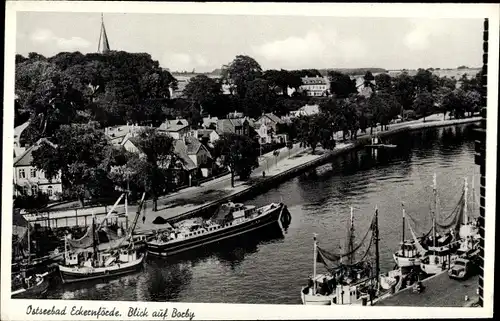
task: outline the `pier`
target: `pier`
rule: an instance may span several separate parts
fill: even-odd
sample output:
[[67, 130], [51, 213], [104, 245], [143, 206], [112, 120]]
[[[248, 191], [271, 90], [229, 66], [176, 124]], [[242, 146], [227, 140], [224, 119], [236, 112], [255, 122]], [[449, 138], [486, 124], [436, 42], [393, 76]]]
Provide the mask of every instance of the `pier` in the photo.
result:
[[476, 275], [464, 280], [457, 280], [449, 278], [446, 271], [421, 281], [425, 288], [422, 293], [417, 293], [413, 291], [413, 287], [406, 288], [390, 296], [381, 298], [375, 305], [378, 306], [408, 306], [431, 307], [459, 307], [472, 306], [477, 300], [478, 276]]

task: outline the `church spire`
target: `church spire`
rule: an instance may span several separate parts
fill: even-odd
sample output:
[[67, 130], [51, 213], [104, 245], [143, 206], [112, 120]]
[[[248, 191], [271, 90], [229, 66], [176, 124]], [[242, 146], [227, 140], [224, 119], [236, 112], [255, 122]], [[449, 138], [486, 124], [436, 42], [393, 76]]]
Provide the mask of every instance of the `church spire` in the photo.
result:
[[103, 18], [103, 14], [101, 12], [101, 29], [99, 39], [98, 48], [98, 52], [101, 53], [106, 53], [110, 51], [110, 48], [108, 38], [107, 36]]

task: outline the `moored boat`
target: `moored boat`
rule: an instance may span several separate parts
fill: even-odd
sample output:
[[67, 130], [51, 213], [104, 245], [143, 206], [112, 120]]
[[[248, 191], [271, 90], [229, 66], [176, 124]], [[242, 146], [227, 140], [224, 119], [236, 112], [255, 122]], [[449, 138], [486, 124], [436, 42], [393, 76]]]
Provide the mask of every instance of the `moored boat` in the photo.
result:
[[254, 231], [269, 225], [281, 222], [284, 219], [290, 219], [290, 214], [286, 206], [282, 203], [274, 203], [258, 208], [254, 206], [230, 202], [222, 205], [218, 210], [213, 217], [208, 220], [187, 220], [171, 226], [161, 232], [157, 232], [155, 236], [147, 242], [147, 250], [149, 254], [157, 256], [167, 256], [172, 255], [223, 240]]
[[133, 233], [139, 216], [143, 207], [145, 194], [144, 193], [132, 225], [127, 236], [116, 240], [114, 244], [106, 244], [105, 248], [99, 248], [97, 231], [100, 229], [101, 223], [96, 229], [94, 216], [92, 220], [92, 225], [87, 231], [86, 235], [78, 240], [69, 240], [65, 237], [65, 246], [64, 263], [59, 265], [59, 269], [62, 281], [66, 283], [105, 278], [131, 273], [139, 269], [144, 261], [146, 254], [141, 252], [139, 247], [135, 247]]
[[11, 298], [40, 298], [47, 292], [49, 285], [48, 272], [41, 274], [36, 274], [28, 277], [24, 277], [19, 274], [12, 279], [12, 283]]
[[[333, 254], [319, 247], [316, 240], [316, 235], [314, 235], [314, 247], [313, 276], [309, 280], [309, 284], [301, 289], [301, 299], [303, 304], [308, 305], [368, 305], [375, 297], [378, 286], [379, 265], [378, 256], [378, 211], [377, 209], [369, 229], [358, 246], [354, 247], [353, 234], [353, 224], [352, 207], [351, 210], [351, 227], [348, 234], [348, 252], [343, 254]], [[368, 252], [372, 244], [375, 244], [376, 265], [374, 274], [370, 261], [362, 259], [358, 262], [353, 262], [354, 254], [361, 246], [371, 231], [371, 240], [367, 250], [363, 257], [364, 258]], [[324, 264], [329, 273], [316, 275], [316, 262], [320, 262]], [[337, 263], [340, 259], [340, 264], [333, 266], [327, 262]], [[344, 264], [343, 259], [347, 258], [348, 262]]]
[[400, 249], [393, 254], [394, 261], [399, 268], [410, 267], [415, 266], [419, 266], [423, 257], [425, 253], [425, 249], [423, 247], [419, 247], [419, 242], [417, 241], [411, 226], [409, 226], [411, 232], [414, 237], [412, 240], [406, 240], [405, 237], [406, 224], [405, 215], [405, 209], [403, 204], [402, 215], [402, 220], [403, 224], [402, 231], [402, 240], [400, 243]]
[[[457, 258], [464, 254], [474, 250], [475, 243], [470, 241], [474, 236], [472, 224], [468, 219], [467, 210], [468, 192], [467, 179], [465, 179], [464, 190], [462, 195], [455, 209], [446, 219], [449, 223], [438, 223], [434, 214], [433, 223], [433, 239], [432, 244], [428, 249], [427, 257], [422, 261], [420, 267], [423, 272], [431, 275], [439, 273], [449, 268]], [[438, 239], [436, 231], [437, 226], [443, 230], [450, 230], [447, 234]]]

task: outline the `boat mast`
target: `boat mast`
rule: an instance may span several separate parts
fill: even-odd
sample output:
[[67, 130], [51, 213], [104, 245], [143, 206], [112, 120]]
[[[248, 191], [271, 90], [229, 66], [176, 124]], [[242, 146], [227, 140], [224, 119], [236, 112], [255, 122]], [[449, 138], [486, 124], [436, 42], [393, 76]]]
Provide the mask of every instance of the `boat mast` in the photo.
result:
[[379, 257], [379, 239], [378, 220], [378, 208], [376, 205], [375, 211], [374, 224], [374, 228], [373, 235], [375, 243], [375, 247], [376, 265], [376, 273], [377, 287], [379, 283], [378, 279], [379, 279], [380, 272]]
[[316, 294], [316, 270], [317, 252], [317, 241], [316, 237], [317, 235], [315, 232], [313, 235], [314, 244], [313, 249], [313, 294]]
[[405, 212], [404, 203], [402, 203], [402, 243], [404, 246], [405, 238]]
[[30, 224], [31, 223], [27, 222], [27, 228], [28, 244], [28, 267], [29, 267], [31, 255], [31, 247], [30, 230]]
[[93, 252], [93, 256], [94, 262], [92, 263], [95, 263], [95, 261], [97, 258], [97, 254], [96, 237], [95, 221], [95, 217], [96, 216], [92, 215], [92, 236]]
[[468, 224], [467, 207], [468, 188], [468, 186], [467, 177], [465, 177], [464, 180], [464, 201], [463, 216], [463, 220], [464, 220], [463, 224]]
[[353, 208], [351, 205], [350, 210], [350, 223], [349, 242], [348, 250], [349, 256], [349, 264], [351, 264], [352, 266], [354, 259], [354, 255], [353, 251], [354, 247], [354, 229], [353, 212]]
[[436, 221], [437, 203], [437, 186], [436, 173], [434, 173], [433, 178], [433, 186], [434, 202], [434, 206], [433, 225], [433, 246], [436, 247]]

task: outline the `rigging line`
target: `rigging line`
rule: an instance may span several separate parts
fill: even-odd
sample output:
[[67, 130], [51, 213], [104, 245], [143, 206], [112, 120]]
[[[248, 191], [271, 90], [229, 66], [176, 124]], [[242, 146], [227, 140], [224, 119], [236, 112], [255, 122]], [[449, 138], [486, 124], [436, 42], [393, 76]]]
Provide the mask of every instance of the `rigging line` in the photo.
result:
[[[457, 217], [455, 216], [463, 214], [461, 212], [463, 211], [464, 203], [465, 200], [462, 197], [461, 199], [454, 209], [451, 211], [450, 215], [449, 215], [440, 222], [447, 222], [451, 217], [453, 221]], [[442, 223], [440, 224], [444, 224], [446, 223]]]
[[446, 221], [447, 220], [451, 217], [455, 215], [456, 215], [456, 211], [459, 210], [465, 199], [464, 200], [465, 193], [463, 192], [458, 201], [455, 207], [447, 217], [442, 219], [442, 221]]

